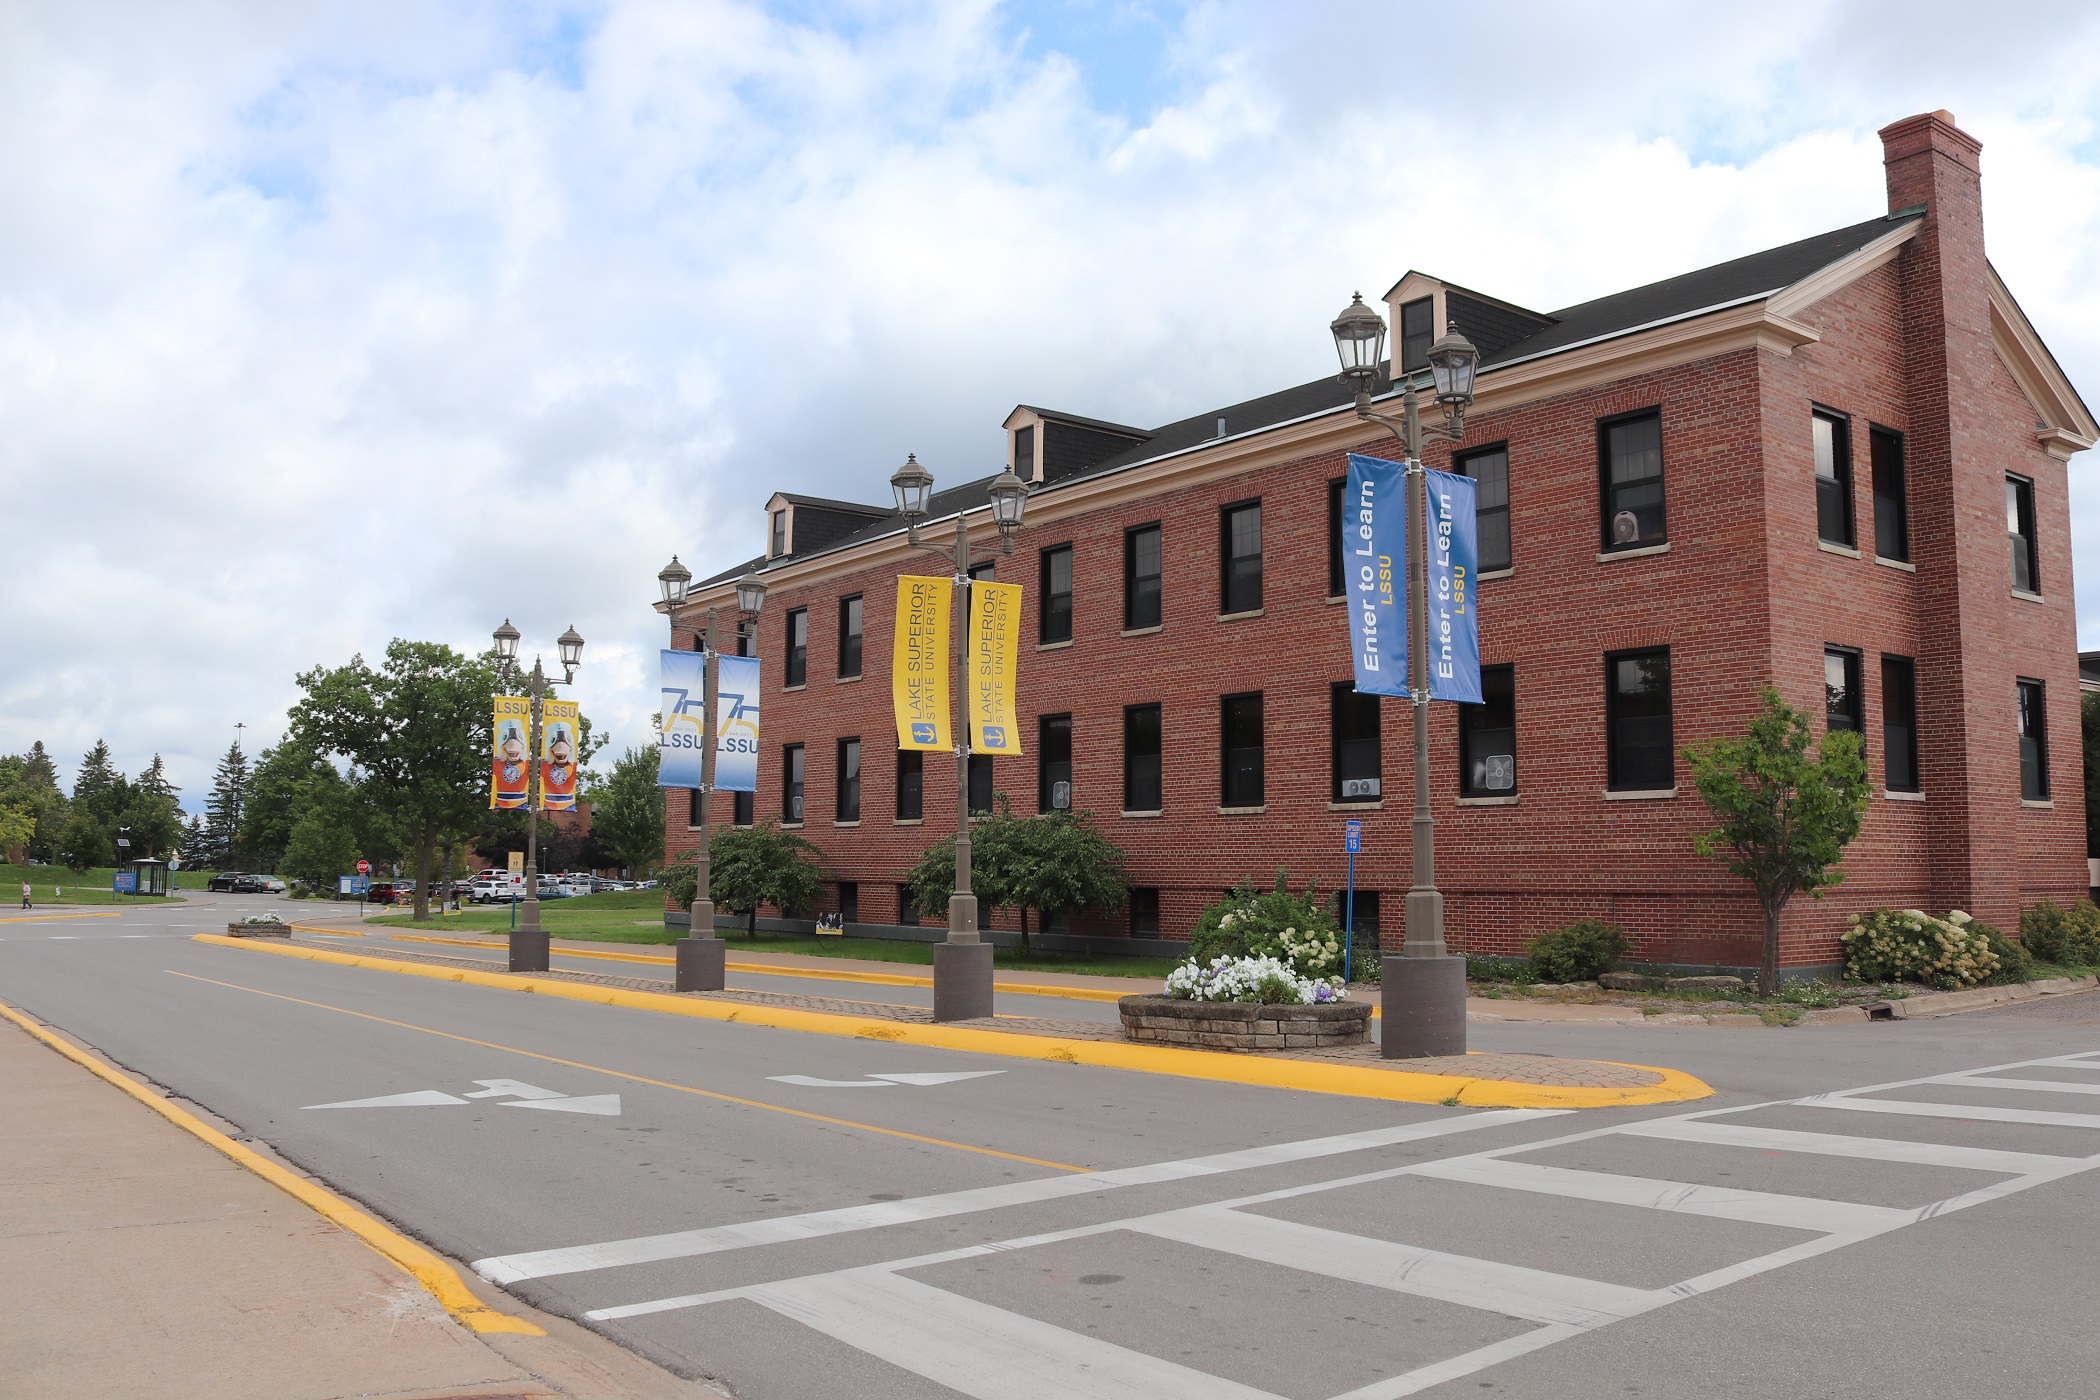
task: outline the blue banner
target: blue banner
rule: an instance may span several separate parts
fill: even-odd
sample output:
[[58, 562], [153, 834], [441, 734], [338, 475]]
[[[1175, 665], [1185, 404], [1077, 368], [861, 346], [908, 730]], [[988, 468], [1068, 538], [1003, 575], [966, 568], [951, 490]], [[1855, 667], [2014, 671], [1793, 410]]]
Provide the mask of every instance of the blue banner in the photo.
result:
[[702, 784], [704, 693], [703, 655], [696, 651], [661, 650], [660, 654], [661, 704], [659, 787], [699, 788]]
[[760, 690], [760, 662], [758, 658], [721, 655], [717, 659], [717, 738], [714, 786], [717, 791], [756, 792], [759, 744]]
[[1366, 694], [1405, 696], [1409, 693], [1406, 612], [1407, 512], [1404, 469], [1399, 463], [1350, 453], [1340, 520], [1344, 591], [1349, 611], [1356, 691]]
[[1430, 694], [1433, 699], [1471, 703], [1482, 703], [1477, 612], [1477, 566], [1476, 483], [1468, 477], [1428, 469], [1424, 474], [1428, 507], [1426, 526]]

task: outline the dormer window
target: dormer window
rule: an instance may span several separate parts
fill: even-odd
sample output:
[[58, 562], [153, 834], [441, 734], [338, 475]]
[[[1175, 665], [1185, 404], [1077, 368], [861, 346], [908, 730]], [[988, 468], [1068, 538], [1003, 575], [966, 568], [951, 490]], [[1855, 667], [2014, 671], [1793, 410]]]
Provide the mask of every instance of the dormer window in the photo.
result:
[[783, 508], [770, 511], [768, 558], [779, 558], [787, 552], [787, 511]]
[[1426, 297], [1404, 304], [1400, 309], [1400, 370], [1405, 373], [1428, 368], [1427, 353], [1435, 338], [1433, 298]]

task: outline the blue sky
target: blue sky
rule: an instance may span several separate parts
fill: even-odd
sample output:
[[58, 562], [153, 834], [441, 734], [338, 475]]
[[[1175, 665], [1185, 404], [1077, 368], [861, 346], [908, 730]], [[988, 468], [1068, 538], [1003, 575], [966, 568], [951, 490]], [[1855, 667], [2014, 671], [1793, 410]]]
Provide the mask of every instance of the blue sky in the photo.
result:
[[[1240, 3], [737, 3], [733, 0], [145, 6], [109, 0], [25, 0], [0, 15], [0, 178], [0, 475], [10, 512], [0, 629], [0, 753], [41, 738], [68, 764], [102, 735], [131, 772], [162, 751], [194, 803], [238, 721], [274, 739], [298, 671], [411, 635], [475, 647], [507, 615], [542, 649], [571, 621], [589, 638], [580, 698], [621, 744], [641, 741], [652, 705], [653, 573], [673, 551], [705, 570], [756, 552], [762, 499], [776, 486], [874, 500], [908, 450], [949, 481], [997, 466], [1000, 419], [1020, 400], [1141, 424], [1168, 420], [1330, 372], [1325, 322], [1352, 289], [1381, 290], [1411, 265], [1541, 309], [1562, 305], [1880, 213], [1879, 125], [1944, 106], [1982, 139], [1992, 257], [2079, 384], [2100, 390], [2100, 16], [2089, 5], [1999, 4], [1981, 27], [1968, 6]], [[2100, 501], [2083, 458], [2071, 466], [2085, 637], [2100, 645]]]

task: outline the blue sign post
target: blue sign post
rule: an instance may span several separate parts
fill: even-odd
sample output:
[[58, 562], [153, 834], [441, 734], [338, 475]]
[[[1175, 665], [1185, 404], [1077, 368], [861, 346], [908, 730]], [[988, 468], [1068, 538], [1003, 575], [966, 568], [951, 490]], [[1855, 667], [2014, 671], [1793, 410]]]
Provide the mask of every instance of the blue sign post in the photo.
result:
[[1353, 963], [1353, 915], [1355, 858], [1361, 849], [1362, 839], [1362, 822], [1351, 818], [1345, 822], [1345, 847], [1348, 857], [1347, 893], [1345, 899], [1344, 983], [1352, 981]]

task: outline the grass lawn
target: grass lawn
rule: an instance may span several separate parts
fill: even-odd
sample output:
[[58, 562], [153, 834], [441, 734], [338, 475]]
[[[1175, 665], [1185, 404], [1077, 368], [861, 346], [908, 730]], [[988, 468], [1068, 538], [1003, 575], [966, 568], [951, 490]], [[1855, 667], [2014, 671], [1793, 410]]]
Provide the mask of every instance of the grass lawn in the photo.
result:
[[[21, 884], [30, 883], [34, 905], [110, 905], [140, 902], [135, 896], [113, 894], [111, 886], [115, 869], [107, 867], [78, 872], [62, 866], [50, 865], [29, 866], [0, 863], [0, 913], [19, 905]], [[170, 898], [180, 899], [184, 893], [201, 892], [214, 871], [184, 869], [170, 874], [171, 885], [181, 887]], [[149, 902], [160, 897], [145, 897]]]
[[[661, 925], [662, 896], [659, 890], [617, 892], [541, 903], [541, 924], [553, 937], [632, 944], [669, 945], [684, 934]], [[750, 938], [732, 930], [721, 930], [733, 958], [739, 951], [775, 952], [931, 966], [933, 944], [866, 938], [762, 933]], [[995, 950], [995, 966], [1000, 969], [1048, 971], [1074, 974], [1162, 979], [1181, 960], [1156, 957], [1120, 957], [1084, 954], [1032, 953], [1002, 947]], [[512, 926], [509, 906], [470, 907], [464, 915], [418, 922], [406, 914], [375, 918], [369, 923], [434, 930], [504, 932]]]

